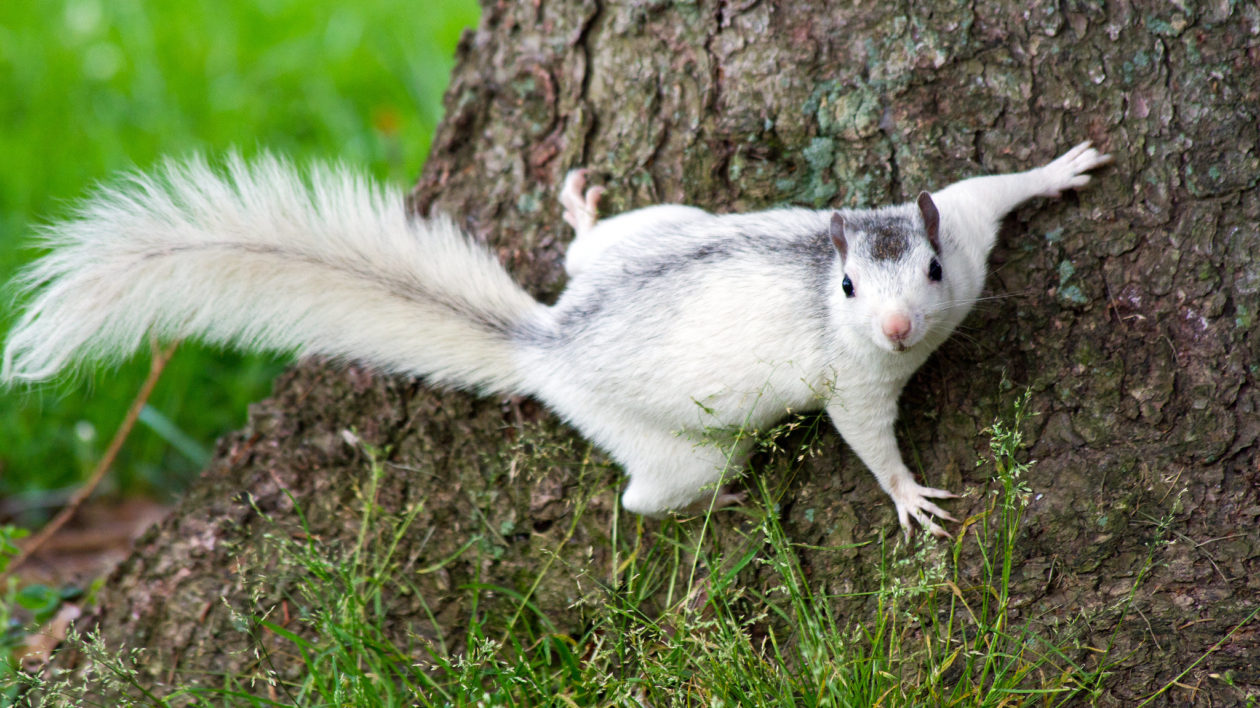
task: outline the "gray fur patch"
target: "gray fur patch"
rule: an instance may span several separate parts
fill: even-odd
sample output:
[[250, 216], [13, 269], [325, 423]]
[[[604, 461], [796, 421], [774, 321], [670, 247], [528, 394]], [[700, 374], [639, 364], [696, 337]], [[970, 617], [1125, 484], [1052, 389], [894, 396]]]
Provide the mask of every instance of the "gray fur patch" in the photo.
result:
[[900, 260], [909, 247], [909, 241], [906, 232], [891, 224], [883, 224], [870, 234], [869, 254], [873, 260]]
[[920, 238], [924, 232], [915, 205], [901, 205], [876, 210], [846, 213], [846, 224], [852, 227], [851, 233], [857, 235], [858, 247], [866, 259], [873, 261], [901, 261], [914, 246], [914, 239]]
[[638, 238], [658, 246], [644, 254], [628, 243], [623, 253], [610, 254], [604, 257], [619, 257], [617, 269], [584, 276], [563, 293], [553, 308], [552, 327], [539, 327], [533, 323], [522, 323], [512, 335], [515, 339], [543, 346], [556, 346], [585, 337], [615, 324], [632, 331], [639, 341], [652, 334], [644, 321], [669, 321], [678, 315], [674, 311], [685, 299], [700, 270], [723, 267], [724, 262], [782, 274], [785, 287], [794, 294], [786, 299], [792, 303], [795, 312], [822, 320], [827, 314], [825, 299], [837, 255], [831, 244], [825, 223], [802, 211], [787, 211], [784, 215], [732, 215], [714, 218], [701, 232], [693, 226], [677, 229], [664, 229]]

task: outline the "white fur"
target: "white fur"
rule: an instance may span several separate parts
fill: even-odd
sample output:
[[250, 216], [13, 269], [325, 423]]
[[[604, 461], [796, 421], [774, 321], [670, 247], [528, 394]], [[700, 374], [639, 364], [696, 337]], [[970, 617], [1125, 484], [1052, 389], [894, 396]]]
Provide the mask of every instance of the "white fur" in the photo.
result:
[[[1109, 160], [1084, 143], [1049, 165], [1022, 173], [961, 181], [931, 196], [940, 213], [940, 253], [932, 250], [915, 204], [842, 214], [856, 225], [842, 259], [827, 237], [832, 212], [791, 209], [722, 217], [678, 205], [650, 207], [596, 222], [599, 188], [583, 191], [585, 172], [570, 174], [561, 195], [566, 220], [578, 231], [565, 262], [572, 281], [555, 306], [543, 307], [522, 291], [492, 257], [444, 219], [424, 221], [406, 219], [402, 201], [347, 171], [318, 169], [305, 178], [283, 162], [266, 156], [251, 165], [232, 157], [223, 176], [196, 159], [103, 191], [70, 220], [44, 230], [52, 252], [28, 270], [22, 281], [33, 299], [7, 340], [0, 377], [6, 382], [46, 379], [76, 360], [126, 358], [151, 334], [167, 338], [197, 336], [212, 342], [351, 359], [461, 387], [536, 395], [613, 455], [631, 477], [622, 499], [629, 510], [652, 515], [687, 506], [745, 461], [749, 443], [734, 431], [766, 427], [788, 411], [825, 407], [837, 428], [891, 496], [904, 528], [912, 517], [932, 533], [945, 533], [930, 517], [953, 518], [928, 499], [954, 495], [918, 485], [899, 454], [893, 430], [898, 396], [907, 379], [966, 315], [979, 292], [1000, 218], [1027, 199], [1081, 186], [1089, 179], [1082, 173]], [[905, 229], [907, 248], [894, 259], [865, 257], [863, 222]], [[893, 343], [881, 323], [893, 315], [911, 322], [909, 336]], [[938, 283], [927, 276], [934, 257], [945, 275]], [[847, 274], [857, 287], [851, 299], [839, 285]]]
[[511, 324], [541, 307], [506, 274], [496, 260], [445, 219], [408, 220], [401, 195], [383, 191], [358, 174], [344, 169], [315, 169], [305, 176], [284, 162], [266, 155], [250, 164], [233, 155], [221, 176], [200, 159], [168, 164], [153, 175], [133, 175], [117, 187], [103, 190], [79, 209], [76, 219], [48, 226], [42, 233], [51, 252], [24, 274], [21, 283], [34, 298], [7, 338], [0, 377], [4, 382], [43, 380], [78, 360], [118, 361], [131, 355], [151, 334], [166, 339], [196, 336], [213, 343], [364, 361], [388, 371], [422, 374], [450, 385], [511, 392], [521, 386], [508, 342], [474, 317], [453, 317], [440, 305], [412, 291], [440, 292], [447, 301], [468, 303]]

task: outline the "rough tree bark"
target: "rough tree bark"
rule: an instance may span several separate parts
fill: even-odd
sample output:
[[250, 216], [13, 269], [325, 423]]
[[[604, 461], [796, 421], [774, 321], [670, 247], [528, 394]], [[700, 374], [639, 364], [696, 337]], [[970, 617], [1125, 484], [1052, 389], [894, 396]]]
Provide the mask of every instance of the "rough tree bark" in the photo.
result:
[[[411, 199], [417, 213], [452, 213], [542, 299], [562, 288], [561, 255], [570, 235], [553, 196], [566, 169], [585, 164], [606, 178], [605, 213], [669, 200], [727, 212], [781, 205], [869, 205], [897, 201], [965, 176], [1022, 169], [1047, 160], [1081, 139], [1093, 139], [1117, 158], [1080, 197], [1028, 207], [1009, 219], [993, 260], [992, 295], [910, 384], [903, 399], [903, 449], [914, 451], [931, 486], [981, 490], [986, 481], [971, 465], [988, 447], [982, 431], [1027, 386], [1037, 415], [1028, 425], [1034, 492], [1014, 582], [1018, 606], [1030, 616], [1093, 618], [1085, 644], [1103, 645], [1116, 633], [1118, 664], [1104, 704], [1123, 705], [1202, 659], [1165, 698], [1180, 704], [1227, 704], [1243, 695], [1209, 676], [1229, 671], [1239, 687], [1260, 687], [1260, 622], [1247, 623], [1208, 654], [1257, 605], [1260, 589], [1259, 335], [1260, 297], [1260, 149], [1260, 14], [1251, 3], [999, 2], [842, 3], [825, 9], [811, 0], [682, 3], [488, 2], [480, 27], [464, 38], [433, 151]], [[614, 515], [619, 478], [586, 444], [530, 401], [481, 400], [359, 370], [305, 362], [286, 374], [243, 430], [220, 442], [216, 459], [176, 512], [145, 536], [107, 584], [90, 622], [112, 646], [146, 646], [145, 680], [251, 670], [250, 639], [234, 625], [233, 609], [256, 612], [280, 602], [294, 574], [267, 551], [266, 532], [295, 527], [294, 500], [313, 534], [328, 541], [354, 533], [367, 464], [344, 430], [384, 451], [389, 472], [378, 499], [389, 511], [424, 505], [399, 554], [416, 569], [455, 557], [439, 571], [412, 578], [437, 618], [431, 622], [412, 595], [392, 597], [397, 626], [423, 636], [459, 636], [470, 609], [461, 587], [474, 580], [522, 589], [551, 554], [597, 578], [611, 577], [611, 527], [633, 538], [634, 522]], [[837, 546], [896, 531], [891, 505], [837, 436], [827, 433], [819, 456], [757, 469], [784, 491], [780, 514], [791, 539], [810, 546]], [[862, 587], [878, 551], [866, 546], [837, 554], [801, 551], [810, 576], [831, 589]], [[552, 573], [533, 599], [564, 630], [580, 631], [584, 610], [573, 599], [592, 590], [572, 573]], [[1155, 547], [1155, 564], [1123, 619], [1115, 609], [1132, 587], [1162, 520], [1171, 516], [1171, 542]], [[520, 439], [554, 444], [561, 452], [536, 460]], [[962, 516], [983, 508], [981, 493], [952, 503]], [[576, 528], [568, 522], [579, 499], [588, 506]], [[493, 618], [493, 597], [479, 608]]]

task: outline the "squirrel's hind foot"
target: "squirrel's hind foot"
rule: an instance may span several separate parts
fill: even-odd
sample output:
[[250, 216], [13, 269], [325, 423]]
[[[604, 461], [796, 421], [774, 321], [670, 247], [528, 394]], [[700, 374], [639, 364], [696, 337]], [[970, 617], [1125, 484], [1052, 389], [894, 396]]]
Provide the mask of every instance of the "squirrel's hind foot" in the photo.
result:
[[559, 197], [559, 202], [564, 207], [563, 218], [576, 230], [578, 237], [593, 228], [598, 217], [598, 201], [604, 191], [604, 187], [585, 188], [588, 173], [587, 169], [574, 169], [567, 173]]

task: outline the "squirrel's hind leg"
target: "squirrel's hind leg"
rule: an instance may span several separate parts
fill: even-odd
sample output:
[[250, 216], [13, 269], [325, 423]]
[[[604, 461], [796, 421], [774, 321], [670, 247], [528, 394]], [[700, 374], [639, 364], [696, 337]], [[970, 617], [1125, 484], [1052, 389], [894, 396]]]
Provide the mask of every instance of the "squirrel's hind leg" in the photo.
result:
[[558, 199], [564, 209], [563, 219], [574, 228], [579, 239], [594, 227], [598, 217], [598, 202], [605, 189], [598, 186], [585, 189], [588, 173], [587, 169], [574, 169], [567, 173]]
[[737, 476], [745, 461], [746, 451], [741, 450], [732, 455], [729, 449], [712, 443], [691, 441], [683, 437], [671, 436], [667, 444], [658, 445], [647, 455], [622, 462], [630, 479], [622, 495], [623, 506], [631, 512], [657, 517], [672, 511], [690, 512], [703, 511], [712, 504], [715, 508], [741, 503], [746, 496], [717, 486]]
[[600, 255], [607, 245], [591, 234], [596, 230], [596, 222], [598, 218], [598, 201], [604, 191], [603, 187], [586, 188], [588, 172], [586, 169], [575, 169], [568, 172], [561, 189], [558, 199], [563, 208], [563, 219], [575, 229], [575, 238], [568, 246], [565, 256], [565, 268], [570, 277], [576, 276], [587, 265]]

